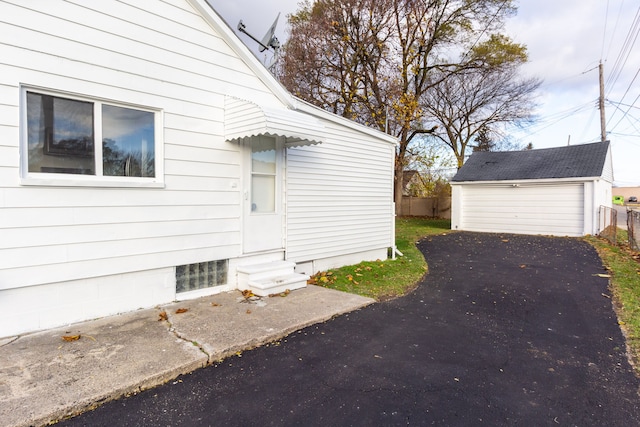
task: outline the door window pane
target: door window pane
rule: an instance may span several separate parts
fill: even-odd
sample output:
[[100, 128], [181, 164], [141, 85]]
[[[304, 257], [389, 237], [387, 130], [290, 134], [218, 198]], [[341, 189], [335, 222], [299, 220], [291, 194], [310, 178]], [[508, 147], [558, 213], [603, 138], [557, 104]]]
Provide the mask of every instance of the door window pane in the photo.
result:
[[93, 103], [56, 97], [48, 95], [27, 92], [28, 172], [35, 172], [79, 174], [95, 174]]
[[252, 140], [252, 173], [262, 173], [275, 174], [276, 170], [276, 142], [274, 138], [261, 136]]
[[122, 176], [155, 177], [154, 113], [109, 105], [102, 105], [103, 163], [103, 173], [107, 176]]
[[275, 176], [263, 175], [253, 175], [252, 178], [251, 188], [252, 200], [251, 211], [257, 213], [270, 213], [275, 212]]
[[276, 142], [275, 138], [263, 136], [252, 138], [251, 147], [251, 166], [252, 170], [251, 179], [251, 212], [258, 213], [270, 213], [275, 212], [275, 202], [276, 196], [275, 192], [276, 182]]

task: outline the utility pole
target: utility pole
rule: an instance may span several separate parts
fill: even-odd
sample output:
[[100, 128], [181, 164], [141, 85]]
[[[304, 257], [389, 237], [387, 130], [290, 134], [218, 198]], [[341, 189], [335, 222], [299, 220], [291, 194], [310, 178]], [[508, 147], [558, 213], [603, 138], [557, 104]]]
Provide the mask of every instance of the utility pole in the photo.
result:
[[599, 90], [600, 94], [599, 99], [600, 121], [601, 133], [601, 141], [603, 142], [607, 140], [606, 133], [606, 126], [604, 98], [605, 98], [604, 91], [604, 78], [603, 65], [600, 60], [599, 67]]

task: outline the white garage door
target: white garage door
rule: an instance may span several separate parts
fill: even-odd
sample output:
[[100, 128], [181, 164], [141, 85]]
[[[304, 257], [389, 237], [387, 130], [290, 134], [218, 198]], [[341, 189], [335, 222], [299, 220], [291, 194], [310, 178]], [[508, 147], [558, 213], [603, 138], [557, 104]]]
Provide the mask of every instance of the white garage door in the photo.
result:
[[461, 200], [461, 226], [462, 230], [489, 232], [503, 232], [523, 234], [536, 234], [566, 236], [583, 236], [584, 208], [584, 193], [583, 184], [546, 185], [512, 185], [463, 185]]

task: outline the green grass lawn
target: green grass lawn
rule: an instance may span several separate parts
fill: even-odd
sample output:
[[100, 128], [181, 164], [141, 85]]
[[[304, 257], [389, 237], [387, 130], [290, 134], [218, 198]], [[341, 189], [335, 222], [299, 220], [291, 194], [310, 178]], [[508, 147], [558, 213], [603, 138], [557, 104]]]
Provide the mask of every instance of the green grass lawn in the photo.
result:
[[591, 236], [587, 237], [587, 241], [595, 247], [611, 276], [610, 281], [610, 289], [613, 296], [614, 307], [622, 329], [625, 334], [628, 348], [636, 372], [640, 377], [640, 254], [630, 250], [627, 241], [627, 233], [623, 230], [618, 230], [617, 245], [613, 245], [606, 240]]
[[322, 272], [314, 276], [311, 283], [347, 292], [354, 293], [373, 298], [380, 301], [402, 295], [413, 289], [427, 271], [427, 265], [422, 255], [414, 244], [423, 236], [450, 232], [450, 221], [419, 218], [397, 218], [396, 223], [396, 243], [398, 250], [405, 255], [394, 260], [380, 260], [373, 262], [363, 262], [359, 264]]

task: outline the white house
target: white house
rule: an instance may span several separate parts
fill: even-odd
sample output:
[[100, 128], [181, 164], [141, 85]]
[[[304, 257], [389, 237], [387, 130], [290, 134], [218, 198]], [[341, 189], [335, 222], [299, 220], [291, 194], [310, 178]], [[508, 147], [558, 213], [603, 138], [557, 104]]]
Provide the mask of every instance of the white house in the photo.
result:
[[599, 233], [599, 206], [612, 207], [612, 192], [613, 172], [610, 145], [609, 141], [597, 143], [533, 150], [502, 152], [474, 152], [452, 180], [452, 229], [469, 231], [566, 236], [580, 236]]
[[260, 295], [305, 286], [307, 275], [328, 268], [386, 257], [394, 242], [393, 161], [396, 139], [328, 113], [294, 98], [274, 79], [205, 0], [0, 1], [0, 280], [0, 337], [249, 286]]

